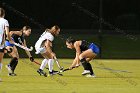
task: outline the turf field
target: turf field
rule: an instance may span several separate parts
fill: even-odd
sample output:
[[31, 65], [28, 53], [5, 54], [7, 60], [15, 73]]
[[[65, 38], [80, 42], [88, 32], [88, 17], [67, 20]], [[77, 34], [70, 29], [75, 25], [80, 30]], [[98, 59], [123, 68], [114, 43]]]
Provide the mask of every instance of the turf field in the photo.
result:
[[[9, 60], [10, 59], [4, 59], [3, 62], [4, 63], [2, 72], [0, 77], [2, 78], [3, 82], [0, 82], [0, 93], [139, 93], [140, 89], [140, 60], [95, 60], [91, 62], [94, 67], [94, 71], [96, 75], [96, 78], [88, 78], [84, 76], [81, 76], [83, 69], [82, 67], [76, 68], [70, 71], [65, 72], [64, 71], [63, 76], [56, 75], [52, 77], [51, 76], [47, 77], [39, 76], [39, 74], [35, 71], [37, 70], [39, 66], [35, 64], [30, 62], [29, 59], [20, 59], [16, 70], [17, 76], [13, 77], [9, 77], [7, 74], [7, 70], [5, 67], [5, 63], [6, 65]], [[59, 59], [59, 60], [65, 68], [69, 66], [72, 61], [71, 59]], [[55, 62], [55, 69], [58, 70], [58, 69]], [[40, 59], [35, 59], [40, 62], [42, 60]], [[47, 69], [46, 72], [48, 72]]]

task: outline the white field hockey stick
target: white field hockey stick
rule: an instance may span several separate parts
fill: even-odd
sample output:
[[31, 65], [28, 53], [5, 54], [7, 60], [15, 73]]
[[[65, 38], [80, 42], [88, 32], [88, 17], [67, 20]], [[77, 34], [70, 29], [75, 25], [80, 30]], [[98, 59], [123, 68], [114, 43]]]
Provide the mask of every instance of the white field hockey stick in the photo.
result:
[[32, 45], [30, 48], [28, 48], [26, 47], [14, 42], [14, 46], [15, 45], [27, 51], [32, 51], [33, 49]]
[[63, 70], [63, 67], [61, 67], [59, 62], [57, 58], [55, 56], [54, 58], [55, 60], [59, 69], [62, 70]]

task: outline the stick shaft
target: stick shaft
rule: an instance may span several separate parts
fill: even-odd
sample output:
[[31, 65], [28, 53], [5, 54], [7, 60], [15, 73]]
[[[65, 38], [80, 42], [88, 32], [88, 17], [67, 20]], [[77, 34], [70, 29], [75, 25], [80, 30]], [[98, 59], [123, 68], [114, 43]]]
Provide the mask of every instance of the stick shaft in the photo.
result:
[[59, 62], [57, 58], [55, 56], [54, 58], [55, 60], [59, 69], [61, 69], [60, 63]]
[[[64, 72], [70, 70], [72, 70], [68, 68], [67, 68], [62, 71]], [[79, 67], [80, 66], [76, 66], [72, 67], [72, 69], [75, 68]]]
[[15, 43], [13, 44], [23, 49], [28, 51], [32, 51], [33, 49], [32, 48], [28, 48], [17, 43]]

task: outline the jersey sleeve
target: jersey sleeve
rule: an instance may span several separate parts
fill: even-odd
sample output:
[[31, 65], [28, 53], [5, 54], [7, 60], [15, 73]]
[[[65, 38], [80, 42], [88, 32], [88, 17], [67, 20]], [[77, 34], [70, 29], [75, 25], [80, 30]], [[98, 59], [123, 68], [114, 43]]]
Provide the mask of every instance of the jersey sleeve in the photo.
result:
[[49, 33], [45, 35], [45, 37], [46, 39], [51, 41], [51, 43], [54, 39], [54, 36], [51, 34]]
[[5, 20], [5, 25], [4, 23], [5, 27], [9, 27], [9, 24], [7, 20]]

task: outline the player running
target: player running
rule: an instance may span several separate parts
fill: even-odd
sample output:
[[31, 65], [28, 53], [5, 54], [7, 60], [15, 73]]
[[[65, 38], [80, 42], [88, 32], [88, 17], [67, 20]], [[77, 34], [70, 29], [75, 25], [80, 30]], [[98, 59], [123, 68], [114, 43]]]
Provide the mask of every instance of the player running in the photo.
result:
[[79, 40], [77, 41], [70, 37], [70, 39], [69, 37], [66, 41], [67, 48], [71, 49], [75, 49], [76, 51], [76, 56], [72, 64], [69, 68], [69, 69], [73, 69], [71, 68], [78, 66], [80, 62], [81, 62], [81, 63], [84, 68], [84, 73], [83, 71], [82, 75], [87, 75], [87, 77], [95, 77], [95, 75], [92, 68], [91, 64], [88, 62], [90, 61], [94, 58], [96, 57], [99, 52], [99, 47], [93, 43], [88, 43], [87, 41], [83, 40]]
[[53, 72], [53, 61], [56, 56], [55, 54], [52, 50], [52, 43], [54, 39], [54, 37], [58, 35], [60, 31], [60, 28], [56, 25], [52, 27], [50, 28], [52, 29], [46, 29], [44, 33], [43, 31], [43, 33], [40, 37], [38, 41], [37, 41], [35, 45], [36, 53], [37, 54], [41, 54], [44, 58], [44, 60], [43, 60], [41, 65], [39, 69], [36, 71], [41, 75], [48, 76], [45, 74], [47, 73], [43, 71], [43, 70], [48, 62], [49, 72], [50, 76], [51, 75], [55, 74], [55, 72]]
[[[7, 67], [5, 68], [7, 68], [9, 73], [7, 74], [10, 76], [16, 76], [16, 74], [14, 72], [16, 67], [18, 63], [19, 56], [18, 51], [15, 45], [10, 43], [9, 40], [6, 40], [5, 45], [7, 50], [11, 50], [12, 51], [8, 53], [12, 58], [9, 64], [5, 66]], [[31, 28], [29, 26], [25, 26], [19, 31], [10, 31], [10, 35], [12, 38], [12, 40], [16, 43], [20, 43], [18, 44], [22, 45], [26, 47], [26, 41], [24, 37], [26, 36], [30, 36], [31, 32]], [[30, 59], [30, 61], [32, 61], [33, 63], [34, 59], [31, 55], [30, 52], [25, 50], [26, 52], [26, 53]]]
[[[4, 18], [5, 14], [5, 10], [2, 8], [0, 8], [0, 72], [2, 68], [2, 61], [4, 54], [4, 49], [5, 37], [5, 33], [7, 36], [9, 41], [10, 39], [10, 42], [12, 42], [9, 34], [9, 24], [7, 20], [5, 19]], [[1, 82], [1, 78], [0, 80]]]

